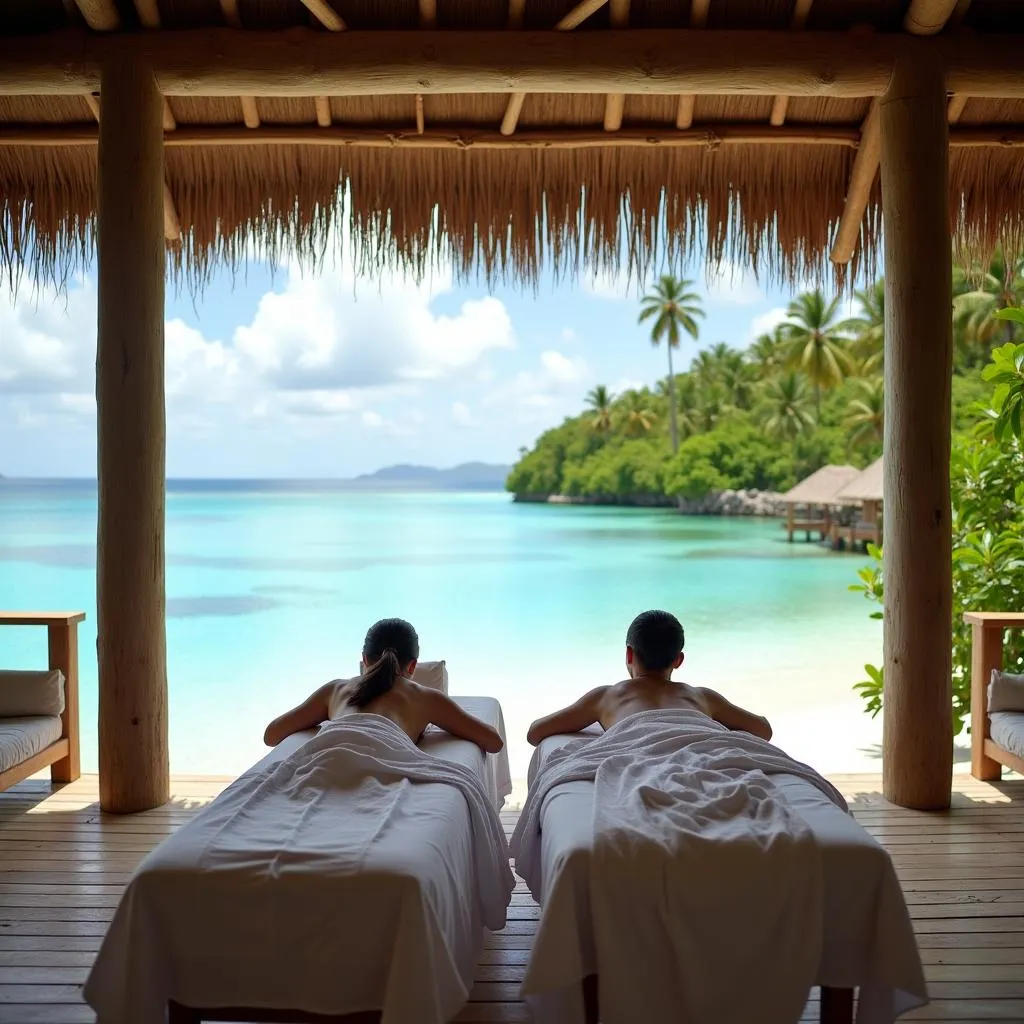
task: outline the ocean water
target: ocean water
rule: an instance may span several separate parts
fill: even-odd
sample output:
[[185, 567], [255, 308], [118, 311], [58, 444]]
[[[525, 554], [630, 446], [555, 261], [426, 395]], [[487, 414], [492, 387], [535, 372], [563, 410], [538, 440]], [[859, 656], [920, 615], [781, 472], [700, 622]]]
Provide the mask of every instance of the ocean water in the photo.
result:
[[[869, 720], [852, 690], [865, 662], [881, 660], [881, 628], [861, 596], [847, 591], [865, 557], [828, 552], [813, 544], [788, 543], [777, 521], [682, 517], [669, 511], [513, 504], [508, 494], [355, 491], [328, 482], [176, 482], [167, 485], [167, 630], [172, 772], [236, 774], [261, 756], [265, 723], [328, 679], [355, 674], [364, 631], [378, 617], [397, 615], [412, 620], [420, 635], [422, 659], [447, 659], [452, 694], [490, 694], [502, 701], [514, 777], [525, 776], [530, 753], [524, 735], [531, 720], [569, 702], [593, 686], [624, 677], [624, 633], [631, 618], [644, 608], [666, 607], [680, 616], [686, 629], [686, 660], [677, 677], [711, 687], [773, 721], [779, 745], [824, 771], [879, 770], [880, 720]], [[89, 617], [80, 628], [83, 769], [96, 770], [95, 546], [97, 493], [91, 481], [0, 482], [0, 608], [83, 609]], [[44, 629], [0, 628], [0, 666], [44, 667], [46, 654]]]

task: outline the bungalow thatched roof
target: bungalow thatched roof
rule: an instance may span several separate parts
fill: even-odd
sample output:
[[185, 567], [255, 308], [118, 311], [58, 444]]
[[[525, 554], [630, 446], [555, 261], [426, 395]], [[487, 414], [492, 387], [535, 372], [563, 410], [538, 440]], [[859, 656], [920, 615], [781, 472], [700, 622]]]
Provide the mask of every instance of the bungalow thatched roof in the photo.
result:
[[782, 499], [784, 503], [792, 505], [811, 505], [824, 506], [838, 503], [837, 495], [847, 484], [858, 476], [859, 470], [855, 467], [848, 465], [826, 465], [813, 473], [784, 494]]
[[846, 484], [836, 496], [836, 500], [843, 503], [851, 503], [869, 501], [881, 502], [883, 498], [883, 459], [879, 458], [856, 476], [853, 480]]
[[[254, 244], [316, 256], [340, 220], [364, 269], [439, 261], [456, 271], [531, 282], [545, 261], [557, 271], [648, 270], [703, 249], [712, 263], [725, 259], [764, 265], [775, 278], [798, 279], [874, 266], [880, 234], [880, 189], [872, 161], [853, 171], [862, 136], [877, 131], [875, 97], [884, 90], [894, 59], [908, 47], [930, 47], [946, 64], [951, 90], [984, 66], [984, 83], [951, 96], [951, 211], [962, 240], [979, 252], [1003, 237], [1024, 238], [1023, 167], [1014, 147], [1024, 139], [1024, 98], [1011, 73], [1023, 50], [1010, 33], [1024, 28], [1023, 0], [901, 0], [388, 0], [11, 0], [0, 5], [0, 270], [50, 273], [91, 249], [95, 205], [99, 67], [113, 55], [145, 50], [164, 93], [168, 238], [175, 260], [201, 276], [213, 261], [239, 262]], [[753, 84], [768, 63], [788, 85], [785, 94]], [[793, 59], [768, 54], [790, 39]]]

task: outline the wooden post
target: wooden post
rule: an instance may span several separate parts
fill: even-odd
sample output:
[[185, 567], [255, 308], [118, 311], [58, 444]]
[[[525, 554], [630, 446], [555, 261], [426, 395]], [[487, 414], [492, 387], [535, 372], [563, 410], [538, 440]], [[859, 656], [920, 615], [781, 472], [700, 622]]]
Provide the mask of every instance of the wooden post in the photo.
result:
[[101, 807], [107, 812], [134, 812], [158, 806], [169, 800], [164, 561], [165, 472], [164, 327], [164, 266], [162, 99], [150, 69], [140, 60], [120, 59], [103, 67], [98, 150], [98, 337], [97, 362], [98, 468], [99, 490], [97, 572], [99, 699], [99, 783]]
[[985, 754], [985, 740], [990, 736], [989, 729], [987, 692], [993, 670], [1001, 670], [1003, 661], [1003, 629], [1001, 625], [992, 626], [983, 622], [976, 621], [971, 624], [972, 635], [971, 664], [971, 775], [982, 781], [998, 780], [1001, 776], [1001, 764]]
[[921, 810], [949, 808], [953, 761], [951, 657], [952, 629], [951, 524], [949, 479], [952, 351], [949, 180], [945, 82], [941, 65], [925, 54], [896, 62], [889, 90], [880, 103], [882, 191], [885, 229], [885, 347], [884, 520], [885, 548], [883, 794], [895, 804]]
[[62, 737], [68, 740], [68, 753], [66, 757], [53, 763], [51, 767], [51, 780], [56, 783], [70, 783], [78, 779], [81, 773], [80, 758], [79, 682], [78, 633], [78, 618], [70, 617], [66, 621], [50, 623], [48, 627], [48, 668], [60, 670], [64, 678], [64, 711], [61, 716], [62, 726]]
[[787, 523], [788, 539], [791, 544], [793, 542], [794, 534], [794, 505], [790, 502], [787, 506]]

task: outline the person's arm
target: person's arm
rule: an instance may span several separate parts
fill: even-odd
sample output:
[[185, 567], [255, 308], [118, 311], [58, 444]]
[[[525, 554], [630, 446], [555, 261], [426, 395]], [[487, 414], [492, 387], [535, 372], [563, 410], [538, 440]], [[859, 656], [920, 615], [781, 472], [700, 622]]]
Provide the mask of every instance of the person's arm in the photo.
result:
[[547, 737], [560, 734], [579, 732], [600, 720], [601, 701], [609, 687], [603, 686], [589, 692], [572, 705], [552, 714], [536, 720], [529, 729], [527, 739], [531, 745], [536, 746]]
[[773, 732], [770, 724], [765, 717], [756, 715], [733, 704], [715, 691], [701, 687], [700, 693], [705, 702], [709, 715], [732, 731], [744, 731], [770, 742]]
[[432, 724], [456, 737], [475, 743], [487, 753], [499, 753], [504, 745], [502, 738], [496, 730], [463, 710], [457, 703], [438, 691], [429, 691], [426, 701], [426, 710]]
[[329, 718], [329, 702], [331, 694], [337, 683], [333, 682], [324, 685], [316, 691], [302, 704], [277, 718], [268, 725], [264, 735], [264, 741], [266, 745], [273, 747], [292, 734], [317, 727]]

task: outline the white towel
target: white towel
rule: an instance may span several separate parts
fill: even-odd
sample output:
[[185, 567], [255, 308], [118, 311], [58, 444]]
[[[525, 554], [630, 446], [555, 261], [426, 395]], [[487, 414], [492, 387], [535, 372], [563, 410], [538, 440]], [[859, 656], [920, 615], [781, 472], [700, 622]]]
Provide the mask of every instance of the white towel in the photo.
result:
[[790, 1024], [800, 1017], [821, 956], [822, 894], [820, 854], [810, 829], [773, 786], [768, 776], [775, 773], [805, 777], [845, 810], [843, 797], [811, 768], [794, 761], [770, 744], [746, 734], [729, 732], [708, 717], [692, 711], [662, 710], [633, 715], [586, 745], [553, 755], [529, 795], [511, 844], [519, 872], [537, 892], [541, 891], [539, 825], [543, 799], [556, 785], [575, 780], [595, 780], [594, 844], [590, 892], [602, 1014], [604, 1023], [686, 1024], [754, 1020], [762, 1024]]
[[[102, 1022], [162, 1023], [168, 997], [192, 1005], [248, 1005], [299, 1008], [326, 1014], [382, 1008], [384, 1024], [443, 1024], [468, 996], [466, 977], [481, 932], [466, 934], [476, 921], [493, 930], [502, 928], [514, 883], [501, 824], [478, 775], [463, 766], [422, 752], [390, 719], [363, 713], [330, 724], [284, 760], [246, 773], [188, 825], [148, 856], [127, 888], [83, 992]], [[450, 796], [453, 789], [464, 798], [471, 835], [464, 836]], [[448, 807], [448, 818], [437, 821], [439, 807]]]

